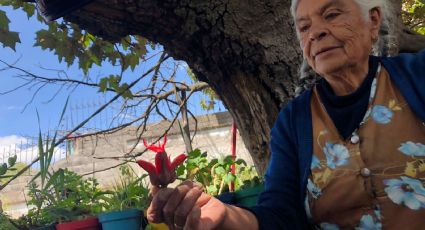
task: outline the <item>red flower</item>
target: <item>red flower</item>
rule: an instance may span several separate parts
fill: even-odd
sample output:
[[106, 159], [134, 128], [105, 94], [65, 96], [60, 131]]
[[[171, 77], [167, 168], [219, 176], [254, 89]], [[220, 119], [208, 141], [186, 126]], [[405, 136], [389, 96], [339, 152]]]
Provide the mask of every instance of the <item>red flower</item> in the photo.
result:
[[177, 176], [175, 170], [178, 165], [182, 164], [187, 157], [187, 154], [181, 154], [175, 158], [171, 163], [170, 158], [166, 153], [164, 148], [166, 143], [166, 136], [164, 136], [164, 143], [161, 145], [160, 141], [157, 145], [147, 145], [146, 140], [143, 140], [144, 145], [149, 149], [154, 152], [156, 152], [155, 161], [155, 165], [149, 162], [142, 160], [138, 160], [137, 162], [144, 170], [148, 172], [152, 185], [156, 186], [165, 187], [169, 184], [175, 181]]

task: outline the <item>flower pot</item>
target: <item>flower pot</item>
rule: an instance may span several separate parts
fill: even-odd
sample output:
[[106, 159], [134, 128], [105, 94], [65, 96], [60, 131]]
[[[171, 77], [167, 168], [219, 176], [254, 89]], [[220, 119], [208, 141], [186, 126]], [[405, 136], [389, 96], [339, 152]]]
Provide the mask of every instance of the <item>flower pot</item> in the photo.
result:
[[139, 230], [141, 225], [142, 213], [140, 210], [134, 209], [129, 209], [131, 210], [118, 211], [106, 213], [103, 213], [98, 216], [103, 230], [113, 230], [118, 229], [135, 230]]
[[91, 218], [87, 219], [69, 222], [58, 224], [56, 225], [56, 229], [59, 230], [101, 230], [101, 226], [100, 226], [98, 218]]
[[249, 207], [256, 205], [258, 200], [258, 197], [260, 194], [264, 189], [264, 185], [262, 184], [259, 185], [251, 188], [248, 188], [241, 190], [235, 192], [235, 202], [236, 204], [244, 206]]

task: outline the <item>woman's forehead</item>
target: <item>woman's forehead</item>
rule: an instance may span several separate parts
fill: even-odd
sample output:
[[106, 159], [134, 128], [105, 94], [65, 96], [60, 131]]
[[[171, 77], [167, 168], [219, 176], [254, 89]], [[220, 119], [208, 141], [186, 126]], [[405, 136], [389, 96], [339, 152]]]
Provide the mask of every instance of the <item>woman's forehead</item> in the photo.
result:
[[355, 4], [353, 0], [299, 0], [296, 12], [296, 20], [301, 19], [307, 17], [311, 14], [322, 14], [327, 9], [331, 7], [355, 7]]

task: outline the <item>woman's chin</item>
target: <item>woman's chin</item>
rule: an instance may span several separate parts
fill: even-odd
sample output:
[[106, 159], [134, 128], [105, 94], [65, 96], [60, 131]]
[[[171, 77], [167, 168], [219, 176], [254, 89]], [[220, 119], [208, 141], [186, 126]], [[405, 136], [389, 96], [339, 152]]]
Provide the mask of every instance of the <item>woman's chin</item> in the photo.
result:
[[344, 67], [344, 63], [341, 59], [337, 60], [333, 59], [324, 59], [320, 60], [316, 60], [315, 71], [319, 74], [323, 76], [324, 75], [330, 75], [333, 73], [340, 72]]

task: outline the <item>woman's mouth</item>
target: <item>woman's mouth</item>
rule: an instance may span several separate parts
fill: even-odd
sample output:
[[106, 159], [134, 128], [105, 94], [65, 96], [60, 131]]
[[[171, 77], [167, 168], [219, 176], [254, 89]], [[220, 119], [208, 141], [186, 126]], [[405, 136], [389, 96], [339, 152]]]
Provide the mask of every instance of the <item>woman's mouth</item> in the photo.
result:
[[327, 53], [329, 51], [331, 51], [335, 49], [340, 48], [339, 46], [330, 46], [328, 47], [324, 47], [319, 49], [314, 53], [313, 58], [315, 58], [320, 55]]

